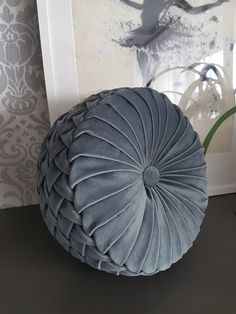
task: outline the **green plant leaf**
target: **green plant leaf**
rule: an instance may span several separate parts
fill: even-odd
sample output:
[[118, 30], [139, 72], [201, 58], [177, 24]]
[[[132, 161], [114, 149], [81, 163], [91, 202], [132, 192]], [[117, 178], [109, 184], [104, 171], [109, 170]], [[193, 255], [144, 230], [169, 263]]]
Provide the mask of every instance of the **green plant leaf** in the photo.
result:
[[234, 106], [231, 108], [222, 115], [216, 122], [212, 127], [205, 138], [202, 147], [203, 145], [204, 151], [204, 155], [206, 155], [207, 150], [212, 139], [215, 133], [222, 123], [228, 118], [232, 115], [236, 113], [236, 106]]

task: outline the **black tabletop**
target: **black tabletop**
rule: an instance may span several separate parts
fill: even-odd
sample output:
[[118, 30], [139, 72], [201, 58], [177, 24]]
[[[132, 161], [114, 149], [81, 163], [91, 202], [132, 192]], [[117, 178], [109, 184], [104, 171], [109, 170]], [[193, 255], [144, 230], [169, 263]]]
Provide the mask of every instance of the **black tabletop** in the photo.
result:
[[74, 313], [91, 314], [124, 314], [128, 313], [143, 314], [219, 314], [236, 314], [236, 194], [223, 196], [218, 196], [210, 199], [205, 219], [198, 237], [193, 246], [183, 258], [168, 270], [149, 277], [119, 277], [101, 272], [81, 263], [64, 250], [49, 233], [42, 219], [38, 206], [31, 206], [20, 208], [0, 210], [0, 314], [70, 314]]

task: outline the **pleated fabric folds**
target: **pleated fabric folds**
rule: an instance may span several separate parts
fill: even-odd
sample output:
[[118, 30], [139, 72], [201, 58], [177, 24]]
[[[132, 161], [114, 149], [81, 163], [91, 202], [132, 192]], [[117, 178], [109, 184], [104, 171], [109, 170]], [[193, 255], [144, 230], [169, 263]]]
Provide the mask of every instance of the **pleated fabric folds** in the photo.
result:
[[189, 121], [177, 106], [171, 103], [167, 97], [150, 88], [119, 88], [91, 96], [59, 118], [51, 128], [42, 146], [38, 164], [38, 189], [42, 214], [50, 232], [72, 255], [98, 269], [117, 274], [129, 276], [154, 274], [168, 268], [182, 257], [192, 245], [200, 229], [208, 199], [207, 194], [206, 164], [198, 135], [193, 129]]

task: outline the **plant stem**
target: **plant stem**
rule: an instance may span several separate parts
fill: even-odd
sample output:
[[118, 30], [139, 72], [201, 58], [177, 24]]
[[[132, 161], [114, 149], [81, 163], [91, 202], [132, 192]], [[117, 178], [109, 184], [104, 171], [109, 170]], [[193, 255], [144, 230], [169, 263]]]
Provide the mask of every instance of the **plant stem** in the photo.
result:
[[206, 155], [207, 150], [212, 139], [215, 133], [222, 123], [228, 118], [232, 115], [236, 113], [236, 106], [234, 106], [224, 113], [215, 123], [210, 130], [205, 138], [202, 147], [203, 145], [204, 151], [204, 155]]

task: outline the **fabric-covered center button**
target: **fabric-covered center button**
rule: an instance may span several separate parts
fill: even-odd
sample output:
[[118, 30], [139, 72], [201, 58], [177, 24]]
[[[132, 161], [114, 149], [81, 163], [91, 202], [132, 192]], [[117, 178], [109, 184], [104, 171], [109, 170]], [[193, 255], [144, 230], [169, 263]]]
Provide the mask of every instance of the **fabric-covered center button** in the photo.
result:
[[160, 178], [160, 174], [158, 169], [156, 167], [152, 166], [147, 166], [149, 167], [146, 167], [143, 173], [143, 177], [144, 183], [145, 186], [152, 187], [158, 184]]

